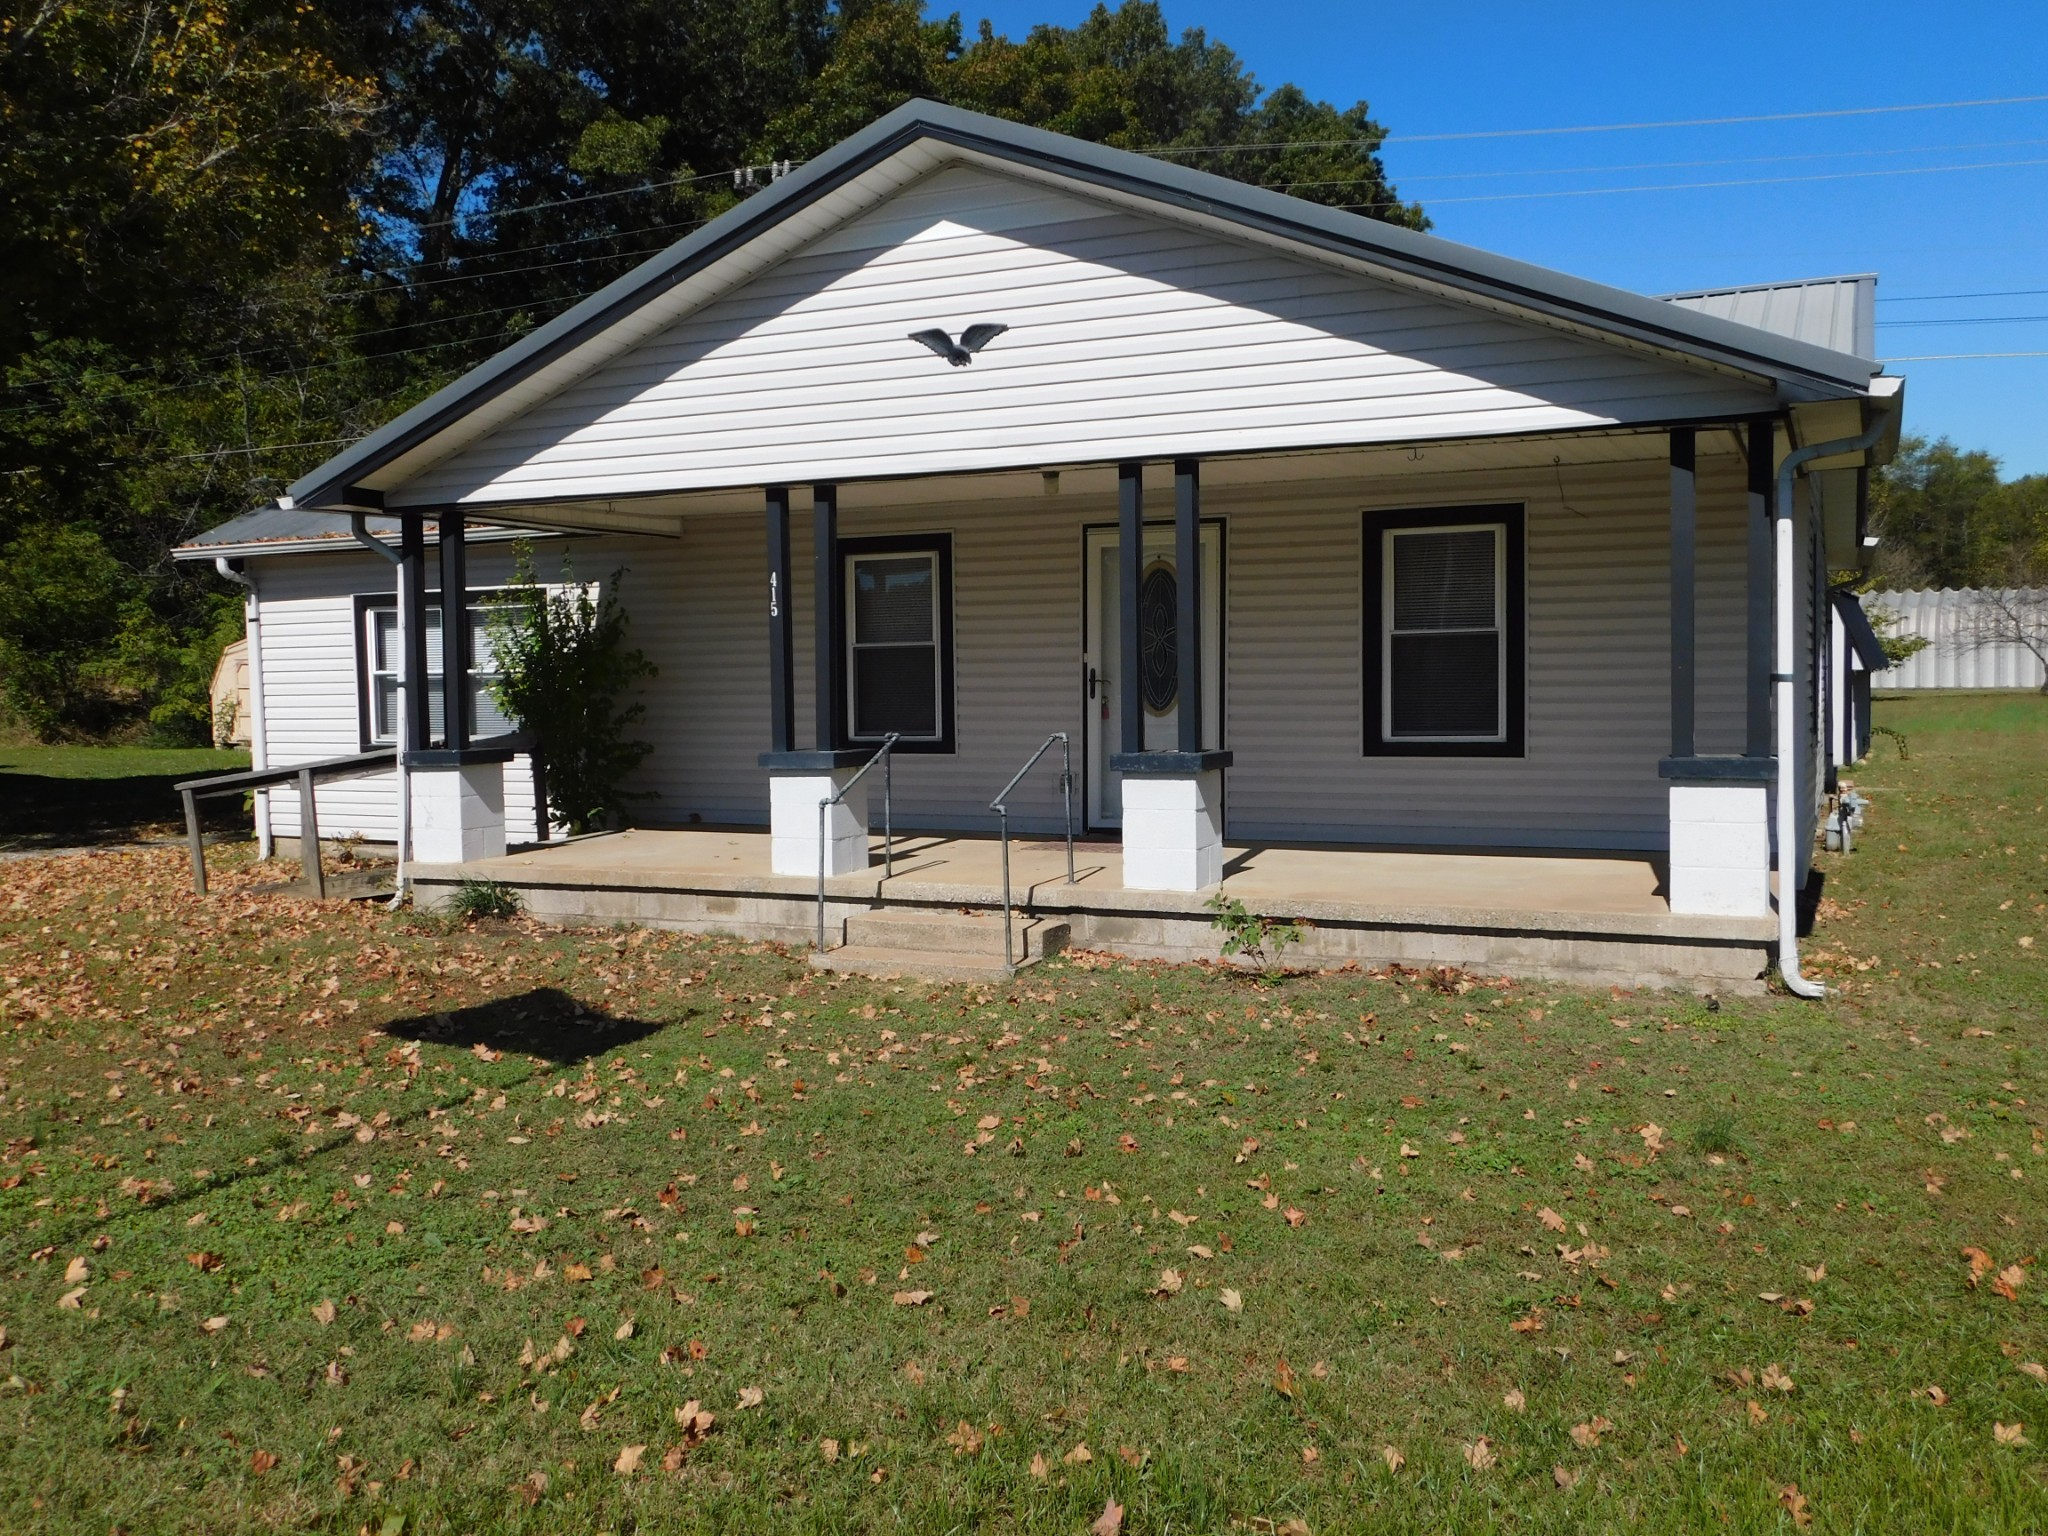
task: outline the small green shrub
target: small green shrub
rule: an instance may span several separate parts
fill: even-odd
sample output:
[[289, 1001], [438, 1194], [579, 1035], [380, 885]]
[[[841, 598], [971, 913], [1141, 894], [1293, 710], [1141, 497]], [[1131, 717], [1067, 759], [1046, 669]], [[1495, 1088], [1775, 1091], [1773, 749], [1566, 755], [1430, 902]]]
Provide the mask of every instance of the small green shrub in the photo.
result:
[[518, 915], [522, 907], [521, 898], [517, 892], [497, 881], [464, 878], [448, 904], [447, 910], [451, 916], [459, 920], [470, 920], [487, 918], [508, 919]]
[[1267, 980], [1277, 979], [1283, 972], [1281, 957], [1285, 947], [1301, 943], [1305, 933], [1300, 923], [1292, 920], [1281, 922], [1269, 916], [1251, 913], [1239, 899], [1218, 891], [1204, 905], [1214, 914], [1211, 925], [1223, 935], [1221, 949], [1224, 957], [1233, 958], [1241, 955], [1249, 959]]

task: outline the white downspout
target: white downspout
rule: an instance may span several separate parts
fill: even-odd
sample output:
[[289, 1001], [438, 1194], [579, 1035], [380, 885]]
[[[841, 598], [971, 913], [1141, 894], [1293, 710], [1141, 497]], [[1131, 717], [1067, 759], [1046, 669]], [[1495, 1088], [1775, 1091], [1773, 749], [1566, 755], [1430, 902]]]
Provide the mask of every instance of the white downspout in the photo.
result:
[[1774, 508], [1775, 564], [1774, 731], [1775, 735], [1779, 942], [1779, 970], [1786, 987], [1796, 996], [1815, 1000], [1826, 995], [1826, 987], [1801, 975], [1797, 943], [1798, 892], [1792, 888], [1798, 865], [1798, 728], [1804, 723], [1797, 708], [1794, 677], [1796, 580], [1792, 496], [1796, 473], [1813, 460], [1867, 451], [1884, 435], [1888, 422], [1882, 417], [1860, 436], [1795, 448], [1779, 467]]
[[[245, 631], [250, 698], [251, 768], [260, 770], [268, 766], [267, 741], [263, 670], [260, 595], [253, 577], [232, 567], [227, 556], [218, 556], [215, 563], [218, 574], [224, 579], [244, 589]], [[254, 794], [254, 819], [260, 860], [267, 861], [274, 855], [268, 789], [257, 789]]]
[[368, 532], [364, 513], [351, 513], [351, 533], [357, 542], [390, 562], [397, 572], [395, 638], [401, 660], [397, 685], [397, 715], [395, 737], [395, 776], [397, 789], [394, 890], [389, 906], [396, 908], [404, 904], [410, 850], [410, 806], [407, 729], [409, 717], [409, 688], [403, 659], [408, 655], [406, 644], [406, 608], [402, 554]]

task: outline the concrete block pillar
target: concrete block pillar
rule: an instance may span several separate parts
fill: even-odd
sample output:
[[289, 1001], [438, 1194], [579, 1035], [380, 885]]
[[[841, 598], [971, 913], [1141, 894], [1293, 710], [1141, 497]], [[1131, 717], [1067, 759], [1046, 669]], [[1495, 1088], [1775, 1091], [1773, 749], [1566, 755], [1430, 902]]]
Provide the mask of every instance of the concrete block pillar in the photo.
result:
[[409, 771], [414, 861], [423, 864], [456, 864], [505, 855], [507, 845], [503, 761], [414, 766]]
[[1220, 885], [1223, 875], [1222, 772], [1215, 768], [1186, 772], [1126, 772], [1122, 782], [1122, 841], [1124, 886], [1129, 889], [1194, 892]]
[[[771, 869], [774, 874], [816, 877], [819, 867], [820, 803], [843, 790], [859, 770], [858, 765], [841, 768], [770, 770], [771, 814]], [[868, 780], [861, 780], [841, 802], [828, 808], [825, 815], [825, 872], [828, 876], [863, 872], [869, 867], [868, 816]]]
[[1670, 823], [1669, 900], [1674, 914], [1738, 916], [1767, 916], [1771, 912], [1770, 869], [1770, 786], [1763, 782], [1677, 782], [1669, 784]]

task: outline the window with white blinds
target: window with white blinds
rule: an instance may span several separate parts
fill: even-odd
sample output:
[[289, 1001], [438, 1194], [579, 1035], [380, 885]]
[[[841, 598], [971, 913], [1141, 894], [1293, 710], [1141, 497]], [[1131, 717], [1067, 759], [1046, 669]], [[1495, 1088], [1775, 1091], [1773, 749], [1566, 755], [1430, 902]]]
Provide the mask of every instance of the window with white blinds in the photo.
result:
[[1505, 526], [1499, 523], [1460, 527], [1386, 530], [1383, 560], [1384, 680], [1382, 726], [1387, 739], [1423, 741], [1499, 741], [1505, 739], [1504, 574]]
[[[398, 732], [402, 659], [395, 602], [365, 605], [362, 611], [362, 673], [366, 687], [362, 738], [365, 746], [396, 744]], [[465, 611], [469, 633], [469, 662], [466, 697], [468, 735], [474, 742], [517, 730], [517, 723], [499, 707], [491, 686], [500, 679], [484, 607], [475, 603]], [[434, 593], [426, 617], [429, 731], [436, 741], [445, 735], [445, 702], [443, 686], [442, 613]]]
[[950, 576], [950, 540], [944, 535], [842, 539], [844, 645], [841, 653], [845, 737], [848, 744], [873, 744], [895, 732], [903, 751], [950, 751], [952, 732], [952, 684]]
[[1520, 756], [1525, 738], [1524, 511], [1516, 504], [1369, 513], [1365, 515], [1365, 751], [1369, 754]]

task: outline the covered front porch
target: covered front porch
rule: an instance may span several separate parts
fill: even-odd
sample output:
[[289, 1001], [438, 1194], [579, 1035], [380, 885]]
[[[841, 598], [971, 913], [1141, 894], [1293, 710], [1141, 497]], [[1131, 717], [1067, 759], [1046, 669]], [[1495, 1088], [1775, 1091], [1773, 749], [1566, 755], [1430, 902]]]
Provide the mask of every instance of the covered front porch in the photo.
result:
[[[1759, 990], [1775, 929], [1771, 918], [1673, 914], [1666, 895], [1664, 859], [1650, 854], [1223, 843], [1220, 884], [1199, 894], [1126, 888], [1121, 844], [1097, 837], [1077, 841], [1070, 885], [1064, 839], [1031, 836], [1008, 843], [1008, 888], [1020, 925], [1060, 922], [1070, 948], [1176, 960], [1216, 958], [1222, 939], [1207, 902], [1217, 889], [1259, 914], [1302, 923], [1303, 939], [1284, 956], [1290, 964], [1449, 966], [1485, 974], [1513, 973], [1599, 984], [1675, 986], [1727, 992]], [[454, 865], [418, 866], [413, 875], [422, 901], [445, 900], [464, 879], [493, 881], [516, 891], [532, 916], [565, 924], [624, 923], [726, 933], [803, 945], [815, 944], [821, 907], [818, 877], [774, 872], [770, 831], [751, 828], [693, 828], [598, 835]], [[827, 946], [837, 947], [867, 914], [939, 916], [1001, 910], [1005, 894], [1005, 849], [993, 835], [898, 832], [888, 874], [882, 838], [871, 838], [866, 871], [826, 877], [822, 904]]]
[[[637, 819], [666, 827], [768, 823], [755, 873], [804, 884], [868, 879], [890, 783], [895, 827], [948, 833], [994, 825], [990, 799], [1007, 795], [1013, 830], [1040, 836], [1070, 824], [1105, 839], [1087, 884], [1193, 911], [1222, 883], [1254, 898], [1320, 899], [1318, 885], [1257, 890], [1256, 870], [1318, 858], [1396, 861], [1326, 866], [1331, 890], [1381, 890], [1396, 909], [1518, 911], [1517, 927], [1540, 930], [1554, 910], [1763, 919], [1770, 911], [1765, 548], [1772, 423], [1741, 421], [1647, 431], [1603, 430], [1452, 444], [1050, 467], [1035, 471], [661, 497], [636, 509], [649, 537], [631, 545], [635, 622], [664, 647], [648, 721], [656, 746]], [[1482, 541], [1486, 684], [1477, 728], [1398, 736], [1400, 697], [1374, 698], [1385, 682], [1406, 688], [1375, 568], [1397, 539], [1427, 549], [1490, 526]], [[1604, 865], [1632, 870], [1628, 896], [1557, 873]], [[615, 512], [557, 505], [533, 521], [591, 530]], [[981, 888], [972, 839], [952, 839], [948, 879]], [[504, 847], [428, 845], [422, 863], [476, 862]], [[465, 518], [442, 516], [442, 565], [460, 564]], [[870, 580], [901, 585], [872, 606], [894, 629], [867, 629]], [[863, 670], [878, 650], [922, 665]], [[488, 777], [473, 748], [448, 766]], [[1003, 784], [1048, 746], [1021, 784]]]

